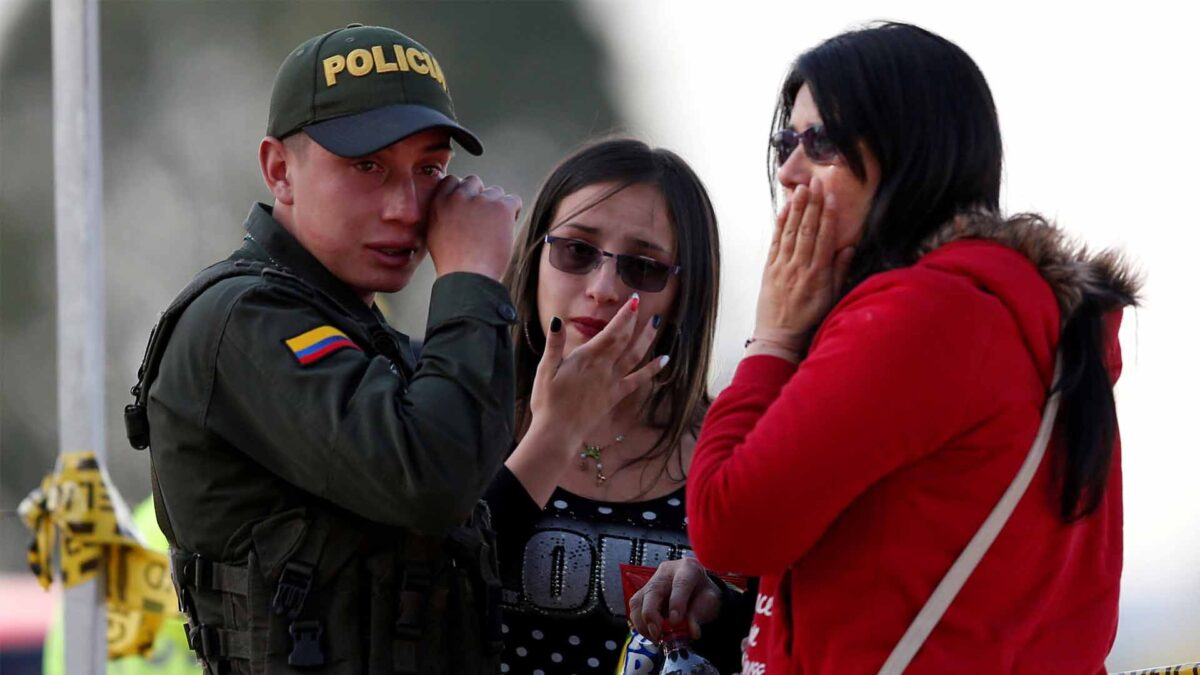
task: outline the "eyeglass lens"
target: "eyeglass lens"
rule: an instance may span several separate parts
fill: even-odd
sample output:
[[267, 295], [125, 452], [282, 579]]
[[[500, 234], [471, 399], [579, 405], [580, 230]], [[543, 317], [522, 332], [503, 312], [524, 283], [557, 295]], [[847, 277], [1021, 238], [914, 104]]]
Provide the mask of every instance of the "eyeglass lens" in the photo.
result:
[[[672, 268], [664, 263], [640, 256], [624, 254], [612, 254], [615, 259], [617, 274], [626, 285], [637, 290], [649, 292], [661, 291], [668, 281]], [[550, 248], [550, 262], [556, 269], [572, 274], [586, 274], [601, 264], [604, 254], [600, 249], [582, 241], [568, 238], [546, 237]]]
[[770, 141], [775, 150], [777, 166], [781, 166], [787, 161], [798, 146], [802, 146], [805, 153], [809, 160], [821, 164], [831, 164], [838, 155], [837, 147], [828, 136], [823, 127], [817, 126], [810, 126], [802, 132], [798, 132], [792, 129], [782, 129], [773, 134]]

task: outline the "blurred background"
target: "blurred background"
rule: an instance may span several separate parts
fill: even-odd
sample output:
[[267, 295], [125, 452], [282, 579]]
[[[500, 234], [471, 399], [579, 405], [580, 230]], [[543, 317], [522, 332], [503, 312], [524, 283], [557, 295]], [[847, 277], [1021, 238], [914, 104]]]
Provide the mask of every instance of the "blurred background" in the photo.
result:
[[[838, 32], [876, 18], [912, 21], [952, 39], [976, 59], [994, 90], [1006, 144], [1005, 209], [1041, 211], [1096, 247], [1121, 246], [1146, 274], [1144, 307], [1127, 315], [1122, 334], [1126, 367], [1117, 391], [1124, 446], [1126, 555], [1120, 631], [1108, 668], [1115, 670], [1200, 660], [1200, 509], [1194, 478], [1200, 474], [1200, 444], [1189, 422], [1199, 405], [1200, 358], [1195, 354], [1197, 284], [1191, 255], [1200, 245], [1200, 217], [1186, 205], [1198, 182], [1200, 95], [1193, 85], [1200, 52], [1190, 24], [1165, 3], [1145, 2], [1120, 11], [1059, 9], [1049, 3], [836, 2], [724, 2], [383, 2], [108, 0], [100, 3], [107, 326], [107, 463], [117, 488], [131, 505], [149, 494], [148, 458], [126, 445], [120, 414], [155, 317], [194, 273], [239, 245], [242, 221], [253, 200], [268, 199], [255, 162], [275, 69], [291, 48], [310, 36], [350, 22], [393, 26], [427, 45], [443, 65], [459, 117], [484, 140], [488, 152], [478, 159], [461, 152], [450, 167], [457, 174], [475, 173], [522, 196], [530, 206], [538, 184], [557, 160], [590, 138], [619, 131], [673, 149], [690, 162], [709, 186], [721, 220], [724, 272], [713, 389], [728, 383], [753, 320], [753, 301], [772, 222], [765, 163], [766, 141], [777, 88], [795, 54]], [[50, 0], [0, 0], [0, 530], [0, 580], [31, 580], [23, 558], [29, 535], [14, 515], [16, 505], [52, 467], [57, 453], [50, 12]], [[384, 300], [398, 328], [421, 335], [432, 268], [427, 262], [409, 290]], [[28, 603], [11, 583], [0, 583], [0, 613]]]

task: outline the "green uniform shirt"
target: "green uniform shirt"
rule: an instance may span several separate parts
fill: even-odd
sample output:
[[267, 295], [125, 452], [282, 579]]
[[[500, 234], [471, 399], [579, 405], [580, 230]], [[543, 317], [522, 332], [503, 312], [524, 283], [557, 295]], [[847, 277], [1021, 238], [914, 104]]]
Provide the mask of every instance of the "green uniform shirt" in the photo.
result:
[[[505, 287], [490, 278], [470, 273], [448, 274], [433, 284], [424, 348], [418, 361], [413, 359], [407, 338], [389, 327], [376, 307], [369, 307], [304, 249], [272, 216], [268, 206], [256, 203], [247, 219], [245, 244], [233, 256], [260, 260], [287, 272], [229, 278], [214, 285], [186, 309], [170, 339], [148, 402], [154, 464], [169, 524], [180, 547], [219, 561], [245, 561], [251, 527], [269, 516], [302, 505], [327, 504], [371, 523], [408, 528], [437, 538], [468, 516], [507, 452], [513, 436], [514, 379], [510, 327], [517, 316]], [[332, 350], [301, 357], [296, 337], [355, 333], [355, 327], [374, 344], [349, 344], [334, 335]], [[334, 299], [338, 312], [310, 299], [315, 289]]]

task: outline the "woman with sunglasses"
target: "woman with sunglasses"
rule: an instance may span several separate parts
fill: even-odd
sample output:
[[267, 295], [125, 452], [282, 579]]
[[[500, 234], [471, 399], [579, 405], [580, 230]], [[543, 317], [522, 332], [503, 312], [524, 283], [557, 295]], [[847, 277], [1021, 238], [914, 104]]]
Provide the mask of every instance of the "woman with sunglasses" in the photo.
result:
[[[502, 575], [504, 673], [614, 673], [628, 630], [619, 564], [651, 565], [690, 554], [684, 511], [686, 475], [702, 417], [710, 401], [706, 385], [718, 297], [719, 250], [715, 215], [703, 184], [685, 162], [673, 153], [629, 139], [596, 142], [561, 162], [543, 184], [506, 278], [521, 320], [515, 332], [518, 436], [515, 447], [487, 494], [497, 533]], [[731, 672], [739, 661], [739, 643], [750, 622], [748, 608], [740, 617], [725, 611], [716, 626], [706, 626], [699, 649]], [[704, 602], [721, 605], [721, 590], [714, 590]]]
[[695, 451], [688, 491], [689, 533], [702, 563], [762, 576], [743, 673], [1101, 672], [1115, 634], [1122, 552], [1120, 449], [1112, 388], [1121, 366], [1117, 332], [1123, 308], [1136, 302], [1137, 285], [1114, 253], [1092, 257], [1037, 215], [1000, 216], [1001, 140], [992, 94], [975, 63], [955, 44], [915, 26], [890, 23], [838, 35], [797, 58], [781, 89], [771, 147], [771, 176], [785, 196], [764, 273], [755, 326], [734, 379], [711, 406]]

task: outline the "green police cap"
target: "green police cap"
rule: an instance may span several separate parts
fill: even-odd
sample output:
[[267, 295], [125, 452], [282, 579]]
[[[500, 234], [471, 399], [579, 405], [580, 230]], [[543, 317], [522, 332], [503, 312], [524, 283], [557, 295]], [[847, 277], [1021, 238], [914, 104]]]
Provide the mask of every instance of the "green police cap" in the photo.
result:
[[446, 128], [452, 137], [471, 154], [480, 155], [483, 147], [475, 135], [457, 122], [443, 70], [429, 50], [400, 32], [383, 27], [354, 24], [309, 39], [291, 52], [279, 69], [272, 90], [267, 135], [281, 139], [301, 129], [327, 150], [342, 157], [358, 157], [375, 152], [415, 133], [432, 128]]

